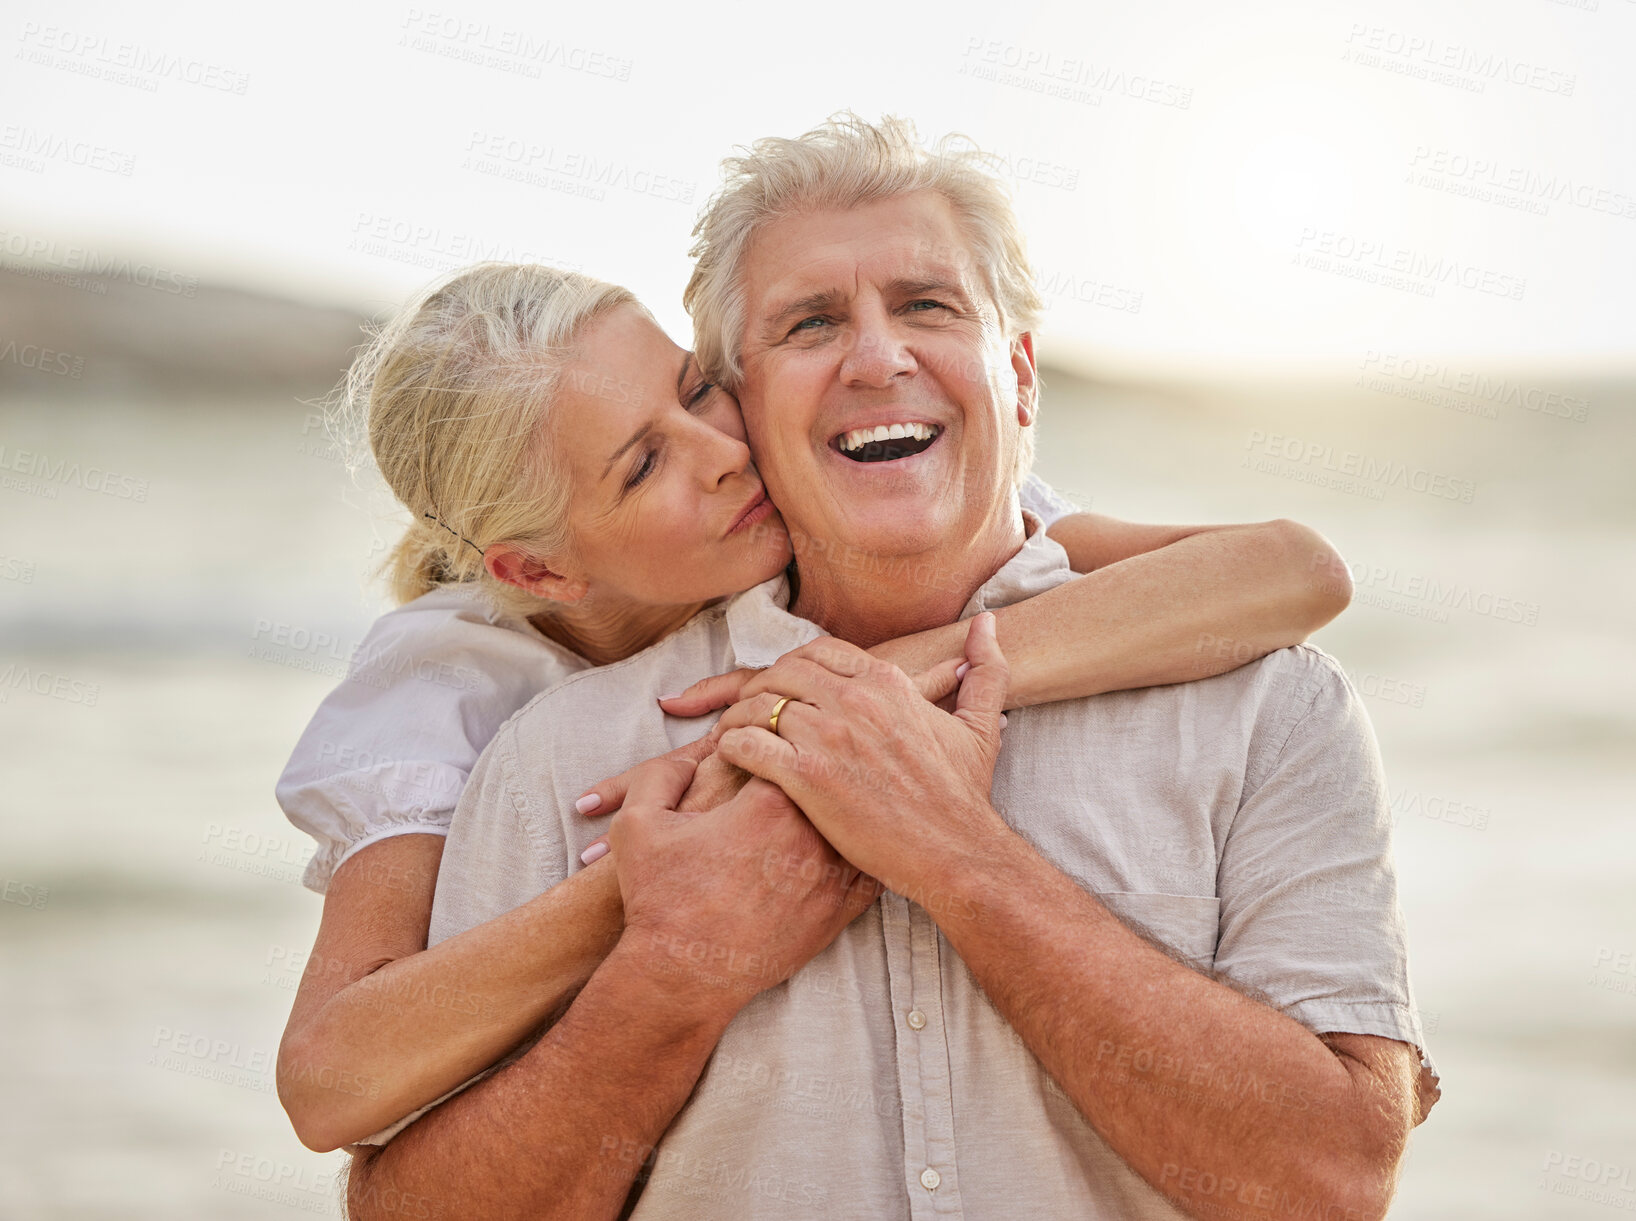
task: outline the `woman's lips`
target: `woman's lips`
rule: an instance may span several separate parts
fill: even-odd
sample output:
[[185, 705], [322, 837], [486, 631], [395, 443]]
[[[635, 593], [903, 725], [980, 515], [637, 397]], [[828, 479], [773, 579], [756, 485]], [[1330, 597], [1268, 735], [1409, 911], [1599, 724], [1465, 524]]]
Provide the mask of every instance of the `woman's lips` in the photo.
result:
[[738, 516], [727, 532], [729, 536], [736, 534], [766, 518], [772, 512], [772, 505], [763, 487], [757, 495]]

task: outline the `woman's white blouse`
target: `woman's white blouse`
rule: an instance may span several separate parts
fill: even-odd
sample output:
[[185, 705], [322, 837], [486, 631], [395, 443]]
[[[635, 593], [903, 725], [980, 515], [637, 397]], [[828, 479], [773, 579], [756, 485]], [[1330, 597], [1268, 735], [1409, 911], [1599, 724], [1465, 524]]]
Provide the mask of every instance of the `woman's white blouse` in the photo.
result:
[[[437, 589], [379, 617], [353, 655], [346, 677], [320, 705], [276, 784], [276, 798], [290, 822], [314, 838], [318, 849], [305, 869], [304, 885], [322, 894], [338, 866], [366, 845], [403, 833], [445, 834], [470, 771], [501, 725], [536, 695], [589, 663], [522, 620], [501, 613], [476, 584], [463, 584]], [[1047, 526], [1077, 510], [1032, 474], [1021, 490], [1021, 504]]]

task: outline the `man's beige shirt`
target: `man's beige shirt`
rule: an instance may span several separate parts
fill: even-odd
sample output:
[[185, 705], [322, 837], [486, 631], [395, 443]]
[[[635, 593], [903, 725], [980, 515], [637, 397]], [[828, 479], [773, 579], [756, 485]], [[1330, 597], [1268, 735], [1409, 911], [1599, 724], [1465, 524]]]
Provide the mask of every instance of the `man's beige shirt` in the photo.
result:
[[[1425, 1047], [1411, 991], [1390, 846], [1390, 817], [1377, 748], [1357, 693], [1328, 655], [1303, 645], [1212, 679], [1012, 711], [992, 789], [995, 807], [1041, 854], [1121, 918], [1193, 965], [1258, 995], [1314, 1032], [1362, 1032]], [[932, 918], [959, 896], [886, 894], [789, 980], [755, 997], [729, 1026], [692, 1095], [664, 1137], [628, 1215], [643, 1221], [681, 1219], [1170, 1218], [1182, 1216], [1110, 1151], [993, 1006]], [[574, 813], [574, 800], [596, 781], [702, 735], [710, 722], [663, 717], [654, 697], [738, 666], [765, 666], [821, 632], [785, 609], [788, 589], [781, 576], [706, 611], [665, 641], [623, 662], [574, 675], [532, 701], [508, 722], [479, 761], [455, 814], [440, 870], [431, 930], [434, 944], [517, 906], [582, 868], [578, 855], [607, 825]], [[1100, 1072], [1170, 1096], [1248, 1094], [1298, 1109], [1308, 1102], [1269, 1065], [1264, 1077], [1213, 1066], [1209, 1047], [1179, 1063], [1145, 1046], [1088, 1047]], [[1073, 577], [1062, 548], [1039, 531], [968, 603], [963, 617], [1025, 599]], [[1240, 1200], [1237, 1185], [1220, 1200], [1225, 1210], [1291, 1207], [1298, 1216], [1326, 1215], [1318, 1202]], [[674, 945], [678, 966], [712, 967], [709, 946]], [[644, 1151], [610, 1144], [602, 1156], [638, 1164]], [[1223, 1169], [1193, 1166], [1176, 1150], [1174, 1177]], [[1426, 1061], [1422, 1090], [1436, 1080]]]

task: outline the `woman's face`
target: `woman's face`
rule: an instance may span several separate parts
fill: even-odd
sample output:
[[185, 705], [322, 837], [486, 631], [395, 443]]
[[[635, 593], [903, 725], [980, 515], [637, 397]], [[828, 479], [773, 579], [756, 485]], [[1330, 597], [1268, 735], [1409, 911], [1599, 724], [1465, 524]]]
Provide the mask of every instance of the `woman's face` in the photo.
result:
[[574, 492], [569, 519], [576, 554], [568, 562], [571, 574], [587, 581], [588, 593], [650, 604], [703, 602], [749, 588], [781, 572], [791, 556], [789, 536], [751, 460], [736, 398], [706, 382], [693, 361], [640, 309], [624, 305], [601, 316], [582, 333], [576, 355], [563, 371], [559, 392], [548, 417], [549, 441], [571, 476]]

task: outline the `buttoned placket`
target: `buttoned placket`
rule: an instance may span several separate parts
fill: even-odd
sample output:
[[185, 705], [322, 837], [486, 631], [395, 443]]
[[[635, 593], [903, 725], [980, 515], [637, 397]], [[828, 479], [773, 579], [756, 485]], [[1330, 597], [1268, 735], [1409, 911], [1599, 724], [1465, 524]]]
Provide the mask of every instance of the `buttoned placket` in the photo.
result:
[[902, 1104], [904, 1178], [912, 1221], [963, 1216], [956, 1167], [950, 1059], [942, 1002], [940, 937], [937, 926], [925, 909], [890, 891], [881, 897], [884, 936], [897, 1056], [898, 1085]]

